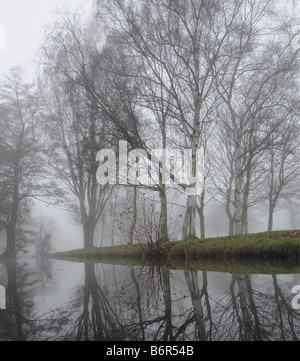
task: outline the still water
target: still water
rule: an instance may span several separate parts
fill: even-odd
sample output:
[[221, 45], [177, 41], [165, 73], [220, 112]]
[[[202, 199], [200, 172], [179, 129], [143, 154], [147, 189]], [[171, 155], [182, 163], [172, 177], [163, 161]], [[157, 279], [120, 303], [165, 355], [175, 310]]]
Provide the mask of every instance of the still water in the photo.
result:
[[0, 265], [0, 284], [6, 288], [6, 310], [0, 310], [0, 340], [123, 340], [152, 341], [169, 340], [173, 341], [218, 340], [300, 340], [300, 311], [292, 308], [292, 300], [295, 295], [291, 291], [294, 285], [300, 284], [299, 274], [243, 274], [170, 269], [156, 267], [126, 266], [103, 264], [81, 263], [53, 260], [39, 260], [30, 259], [16, 264]]

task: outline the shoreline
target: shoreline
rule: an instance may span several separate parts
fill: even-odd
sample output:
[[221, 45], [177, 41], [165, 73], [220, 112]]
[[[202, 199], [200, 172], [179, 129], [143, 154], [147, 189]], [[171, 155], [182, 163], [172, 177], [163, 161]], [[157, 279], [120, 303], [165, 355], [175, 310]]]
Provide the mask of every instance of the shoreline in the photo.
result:
[[49, 257], [64, 260], [75, 261], [100, 262], [117, 264], [140, 265], [147, 263], [154, 263], [171, 268], [191, 268], [195, 269], [203, 267], [207, 269], [216, 267], [222, 269], [222, 263], [225, 264], [225, 270], [229, 267], [246, 270], [255, 268], [264, 269], [263, 262], [268, 270], [277, 269], [285, 270], [300, 269], [300, 230], [293, 231], [277, 231], [243, 235], [182, 241], [172, 241], [163, 243], [156, 249], [156, 253], [149, 256], [147, 244], [121, 245], [108, 247], [85, 249], [78, 249], [65, 252], [60, 252], [52, 253]]

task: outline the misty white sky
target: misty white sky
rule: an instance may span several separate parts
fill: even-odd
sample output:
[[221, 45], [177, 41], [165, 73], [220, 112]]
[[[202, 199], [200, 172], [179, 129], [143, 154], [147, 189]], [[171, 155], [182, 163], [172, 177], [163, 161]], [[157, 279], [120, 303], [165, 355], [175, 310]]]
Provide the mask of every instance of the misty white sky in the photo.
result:
[[43, 32], [44, 26], [55, 18], [55, 9], [66, 6], [72, 9], [76, 9], [80, 6], [84, 7], [84, 11], [88, 12], [92, 5], [93, 0], [0, 0], [0, 26], [4, 27], [6, 31], [6, 50], [0, 50], [0, 78], [7, 74], [8, 70], [13, 66], [21, 64], [26, 68], [28, 77], [33, 75], [33, 60], [38, 48], [42, 41], [43, 37]]

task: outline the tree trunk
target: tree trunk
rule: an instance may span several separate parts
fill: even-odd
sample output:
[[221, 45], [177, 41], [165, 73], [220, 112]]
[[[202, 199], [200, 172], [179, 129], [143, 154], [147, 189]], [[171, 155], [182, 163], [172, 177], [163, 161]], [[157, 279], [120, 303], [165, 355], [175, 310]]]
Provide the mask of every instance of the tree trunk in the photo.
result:
[[[83, 192], [80, 198], [79, 196], [80, 205], [80, 209], [82, 222], [84, 237], [84, 248], [93, 248], [94, 246], [94, 237], [96, 226], [96, 222], [95, 204], [91, 202], [90, 201], [89, 208], [89, 213], [87, 213], [87, 210], [84, 201], [84, 196]], [[96, 196], [94, 194], [94, 202]]]
[[[196, 38], [194, 38], [193, 61], [195, 72], [194, 74], [196, 90], [194, 92], [194, 97], [193, 101], [194, 109], [194, 118], [193, 131], [191, 135], [192, 156], [191, 169], [191, 175], [195, 177], [197, 176], [198, 159], [197, 158], [197, 150], [199, 145], [201, 130], [200, 118], [200, 114], [202, 102], [201, 97], [198, 90], [200, 89], [200, 48]], [[182, 232], [182, 239], [189, 239], [196, 238], [196, 224], [195, 220], [196, 216], [197, 196], [195, 195], [188, 195], [187, 203], [187, 207]]]
[[160, 241], [163, 242], [167, 242], [169, 241], [168, 230], [167, 208], [166, 185], [165, 187], [165, 184], [161, 184], [160, 189], [160, 193], [159, 191], [161, 203], [160, 223]]
[[11, 303], [10, 307], [12, 308], [14, 317], [13, 318], [15, 326], [15, 335], [16, 341], [24, 341], [25, 339], [23, 331], [23, 320], [21, 308], [21, 302], [18, 291], [17, 284], [17, 276], [16, 263], [10, 262], [7, 265], [7, 273], [8, 277], [7, 288], [7, 296]]
[[[246, 182], [245, 186], [244, 195], [243, 206], [242, 215], [244, 232], [246, 234], [250, 233], [249, 232], [248, 215], [248, 206], [250, 190], [251, 178], [252, 167], [250, 162], [247, 168]], [[252, 157], [252, 154], [250, 153], [249, 157]]]
[[229, 218], [229, 236], [235, 235], [234, 234], [234, 220], [233, 218]]
[[[167, 207], [168, 207], [167, 203], [166, 186], [163, 181], [163, 177], [160, 173], [159, 180], [159, 191], [161, 207], [160, 216], [160, 241], [163, 242], [167, 242], [169, 241], [168, 230]], [[167, 126], [166, 120], [166, 116], [164, 114], [163, 118], [161, 132], [162, 130], [162, 142], [163, 150], [167, 148], [166, 126]], [[165, 156], [165, 152], [163, 152], [163, 162], [165, 165], [166, 161]]]
[[228, 187], [226, 194], [226, 209], [225, 207], [226, 214], [228, 218], [229, 226], [229, 236], [235, 235], [234, 234], [234, 216], [232, 215], [231, 206], [232, 188], [233, 183], [234, 179], [234, 173], [232, 168], [231, 170], [231, 174]]
[[249, 234], [249, 229], [248, 214], [248, 208], [245, 208], [243, 211], [243, 226], [244, 232], [245, 234]]
[[229, 236], [235, 235], [234, 234], [234, 217], [231, 212], [230, 207], [231, 202], [230, 201], [230, 196], [231, 194], [230, 189], [227, 194], [226, 205], [226, 214], [228, 218], [229, 226]]
[[94, 241], [95, 225], [96, 227], [95, 223], [91, 222], [85, 222], [87, 223], [83, 225], [84, 231], [84, 248], [93, 248], [94, 246]]
[[200, 222], [200, 238], [203, 239], [205, 238], [205, 217], [204, 213], [205, 199], [205, 191], [203, 191], [200, 197], [200, 208], [199, 206], [198, 211]]
[[249, 143], [249, 148], [248, 161], [246, 171], [246, 181], [244, 191], [243, 207], [242, 214], [243, 223], [244, 233], [247, 234], [249, 233], [248, 214], [249, 202], [249, 198], [251, 182], [252, 170], [252, 163], [253, 157], [254, 155], [252, 150], [251, 149], [253, 142], [253, 134], [254, 133], [250, 132], [248, 141]]
[[16, 244], [15, 227], [12, 225], [8, 225], [6, 228], [7, 243], [5, 252], [4, 253], [5, 256], [11, 258], [16, 256]]
[[235, 234], [238, 235], [243, 233], [243, 229], [242, 210], [242, 202], [241, 198], [242, 194], [241, 187], [242, 189], [242, 178], [241, 176], [237, 176], [236, 180], [235, 197]]
[[185, 239], [191, 239], [196, 238], [195, 219], [196, 198], [198, 196], [191, 195], [193, 196], [188, 196], [186, 212], [182, 231], [182, 238]]
[[272, 231], [273, 227], [273, 219], [274, 207], [272, 203], [269, 206], [269, 210], [268, 225], [268, 230], [269, 232]]
[[269, 208], [268, 227], [268, 231], [272, 231], [273, 225], [273, 216], [275, 205], [274, 199], [273, 201], [274, 196], [273, 191], [274, 193], [274, 154], [271, 148], [270, 150], [271, 157], [270, 162], [270, 181], [269, 200]]
[[236, 228], [235, 233], [238, 235], [243, 233], [242, 210], [243, 210], [242, 203], [242, 181], [243, 177], [242, 170], [242, 156], [241, 141], [241, 137], [239, 133], [238, 136], [236, 150], [236, 169], [235, 190], [235, 222]]
[[10, 219], [6, 227], [7, 242], [6, 249], [4, 253], [5, 258], [6, 257], [16, 257], [16, 237], [15, 232], [17, 221], [19, 205], [19, 180], [20, 182], [19, 175], [19, 163], [17, 162], [14, 167], [13, 190], [13, 196], [11, 210]]
[[200, 214], [200, 235], [201, 239], [204, 239], [205, 237], [205, 217], [203, 211], [203, 209]]
[[134, 186], [133, 204], [133, 211], [132, 222], [129, 233], [129, 244], [133, 244], [133, 240], [134, 232], [136, 227], [137, 219], [137, 186]]

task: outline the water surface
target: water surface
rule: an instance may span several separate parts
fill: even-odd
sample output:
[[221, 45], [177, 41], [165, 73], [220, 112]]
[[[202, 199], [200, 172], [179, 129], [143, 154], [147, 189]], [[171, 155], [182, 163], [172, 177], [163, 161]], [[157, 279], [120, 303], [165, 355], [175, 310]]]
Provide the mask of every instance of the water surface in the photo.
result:
[[7, 291], [7, 310], [0, 310], [0, 340], [121, 340], [147, 341], [250, 340], [300, 340], [300, 310], [292, 309], [292, 300], [295, 295], [291, 293], [293, 286], [300, 283], [299, 274], [259, 274], [167, 269], [154, 266], [133, 266], [69, 262], [56, 260], [37, 260], [29, 259], [23, 263], [0, 266], [0, 279]]

